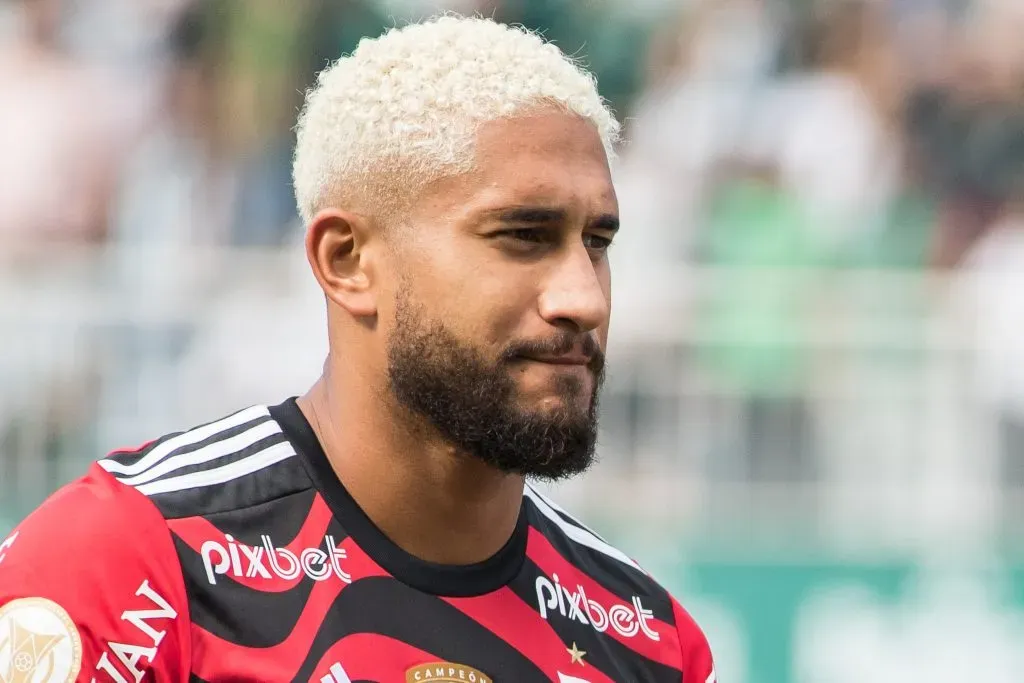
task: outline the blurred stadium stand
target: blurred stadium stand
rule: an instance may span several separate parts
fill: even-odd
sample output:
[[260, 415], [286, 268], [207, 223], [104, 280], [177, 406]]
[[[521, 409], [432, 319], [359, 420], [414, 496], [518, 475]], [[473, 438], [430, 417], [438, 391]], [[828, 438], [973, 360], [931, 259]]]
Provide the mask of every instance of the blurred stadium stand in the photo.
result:
[[[585, 478], [558, 486], [557, 496], [673, 586], [709, 632], [723, 683], [1020, 683], [1024, 678], [1024, 293], [1024, 6], [1019, 0], [687, 0], [458, 0], [445, 5], [535, 27], [596, 70], [605, 94], [626, 122], [627, 141], [615, 166], [624, 227], [614, 250], [615, 300], [599, 466]], [[318, 375], [325, 351], [322, 299], [303, 259], [288, 179], [294, 114], [317, 69], [385, 26], [433, 12], [437, 3], [357, 0], [22, 0], [0, 6], [0, 481], [0, 536], [47, 495], [105, 452], [239, 408], [299, 393]]]

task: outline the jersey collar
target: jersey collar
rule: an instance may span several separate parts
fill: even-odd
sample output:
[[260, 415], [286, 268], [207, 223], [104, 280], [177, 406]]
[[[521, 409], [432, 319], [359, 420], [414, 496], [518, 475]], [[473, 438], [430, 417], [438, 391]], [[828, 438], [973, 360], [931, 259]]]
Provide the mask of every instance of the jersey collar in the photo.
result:
[[364, 512], [334, 472], [320, 442], [293, 397], [281, 404], [270, 408], [271, 415], [276, 419], [302, 459], [314, 484], [337, 520], [357, 545], [394, 578], [422, 592], [453, 597], [466, 597], [488, 593], [505, 586], [518, 574], [525, 560], [528, 534], [527, 514], [524, 501], [514, 532], [507, 543], [493, 556], [482, 562], [470, 565], [445, 565], [425, 561], [407, 553], [389, 539]]

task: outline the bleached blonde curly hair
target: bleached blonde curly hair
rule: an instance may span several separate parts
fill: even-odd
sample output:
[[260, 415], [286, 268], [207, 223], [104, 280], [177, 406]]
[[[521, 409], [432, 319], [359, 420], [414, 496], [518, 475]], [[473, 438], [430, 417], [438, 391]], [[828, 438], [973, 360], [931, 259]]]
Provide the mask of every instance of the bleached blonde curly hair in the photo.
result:
[[391, 29], [376, 39], [363, 39], [351, 55], [340, 59], [320, 73], [317, 84], [308, 93], [299, 118], [292, 176], [300, 215], [307, 225], [321, 209], [333, 206], [384, 213], [398, 209], [401, 202], [433, 180], [470, 171], [474, 160], [474, 140], [480, 124], [553, 105], [593, 122], [611, 159], [621, 126], [598, 93], [595, 78], [554, 46], [526, 29], [504, 25], [488, 19], [446, 15], [421, 23]]

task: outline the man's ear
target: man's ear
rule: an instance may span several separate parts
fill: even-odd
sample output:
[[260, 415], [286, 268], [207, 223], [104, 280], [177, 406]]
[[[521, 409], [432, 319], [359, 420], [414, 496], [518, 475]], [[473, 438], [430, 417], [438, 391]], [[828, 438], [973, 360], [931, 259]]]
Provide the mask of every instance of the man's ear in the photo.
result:
[[315, 276], [328, 299], [333, 303], [357, 317], [370, 317], [377, 315], [377, 298], [374, 286], [373, 267], [366, 248], [371, 236], [371, 225], [369, 220], [361, 215], [336, 209], [327, 209], [318, 213], [308, 225], [305, 241], [306, 255]]

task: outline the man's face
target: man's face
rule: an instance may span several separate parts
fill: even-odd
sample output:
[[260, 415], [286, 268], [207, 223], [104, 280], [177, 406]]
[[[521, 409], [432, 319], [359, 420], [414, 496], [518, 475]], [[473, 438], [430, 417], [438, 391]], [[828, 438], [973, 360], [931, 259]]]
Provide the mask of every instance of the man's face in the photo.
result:
[[547, 113], [486, 124], [478, 137], [476, 169], [470, 174], [437, 182], [413, 210], [409, 226], [391, 234], [395, 289], [381, 312], [390, 322], [388, 333], [388, 373], [391, 390], [399, 402], [434, 425], [457, 449], [510, 473], [557, 479], [585, 470], [593, 460], [597, 429], [597, 398], [602, 378], [610, 308], [610, 276], [606, 250], [618, 226], [617, 205], [603, 146], [596, 130], [587, 121], [562, 113]]

